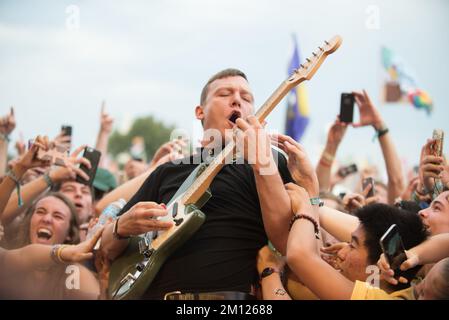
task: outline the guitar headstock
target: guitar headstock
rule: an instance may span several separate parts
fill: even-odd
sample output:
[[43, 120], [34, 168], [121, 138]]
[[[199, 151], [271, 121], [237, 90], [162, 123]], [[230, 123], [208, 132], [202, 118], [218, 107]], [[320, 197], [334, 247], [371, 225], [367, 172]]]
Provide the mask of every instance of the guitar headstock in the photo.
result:
[[325, 41], [323, 45], [318, 47], [318, 51], [312, 53], [312, 56], [308, 57], [305, 62], [301, 64], [299, 68], [295, 70], [291, 76], [287, 80], [292, 86], [296, 86], [301, 82], [305, 80], [310, 80], [321, 65], [327, 56], [331, 54], [337, 50], [342, 42], [342, 38], [336, 34], [331, 40]]

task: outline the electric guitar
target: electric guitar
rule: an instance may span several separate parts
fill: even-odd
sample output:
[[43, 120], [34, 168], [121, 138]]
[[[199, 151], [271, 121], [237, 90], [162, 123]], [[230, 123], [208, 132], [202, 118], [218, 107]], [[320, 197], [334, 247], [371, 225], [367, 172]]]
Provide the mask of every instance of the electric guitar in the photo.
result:
[[[160, 219], [173, 221], [174, 225], [168, 230], [150, 232], [131, 238], [130, 243], [124, 253], [111, 264], [109, 280], [109, 295], [111, 299], [136, 299], [141, 297], [150, 285], [165, 261], [173, 252], [183, 244], [199, 229], [206, 219], [205, 214], [199, 210], [212, 195], [208, 189], [214, 178], [228, 160], [232, 158], [235, 152], [235, 142], [231, 141], [225, 147], [210, 163], [200, 164], [187, 178], [167, 205], [168, 215]], [[290, 77], [281, 84], [255, 114], [258, 120], [262, 122], [287, 93], [293, 88], [305, 80], [310, 80], [328, 55], [337, 50], [342, 41], [341, 37], [336, 36], [325, 43], [297, 69], [293, 73]]]

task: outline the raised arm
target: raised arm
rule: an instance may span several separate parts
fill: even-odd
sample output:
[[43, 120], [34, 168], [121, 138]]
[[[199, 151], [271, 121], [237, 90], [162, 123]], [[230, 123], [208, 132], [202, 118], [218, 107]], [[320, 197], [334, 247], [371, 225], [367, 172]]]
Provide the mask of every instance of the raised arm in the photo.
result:
[[99, 167], [105, 167], [105, 160], [107, 156], [108, 148], [108, 144], [109, 138], [111, 133], [114, 120], [110, 115], [106, 113], [105, 108], [105, 102], [104, 100], [101, 107], [100, 122], [100, 128], [98, 134], [95, 148], [101, 152], [101, 157]]
[[328, 133], [326, 145], [322, 153], [319, 161], [316, 167], [316, 173], [319, 181], [320, 191], [330, 191], [331, 187], [331, 169], [339, 146], [344, 136], [347, 129], [347, 124], [339, 121], [339, 118], [337, 118], [330, 128]]
[[384, 159], [388, 178], [388, 200], [389, 204], [394, 204], [395, 199], [401, 195], [405, 187], [401, 162], [388, 129], [385, 124], [380, 114], [370, 99], [366, 91], [361, 92], [353, 92], [357, 104], [360, 112], [360, 122], [352, 124], [354, 127], [358, 127], [370, 125], [376, 130]]
[[293, 223], [288, 237], [287, 254], [287, 262], [291, 269], [304, 285], [308, 288], [320, 299], [350, 299], [354, 287], [354, 283], [347, 279], [338, 271], [333, 268], [321, 258], [317, 250], [317, 243], [315, 237], [318, 232], [319, 216], [317, 209], [312, 207], [309, 201], [309, 194], [302, 188], [293, 184], [288, 184], [287, 187], [292, 203], [292, 208], [296, 214], [303, 215], [298, 217]]
[[9, 114], [5, 116], [0, 118], [0, 176], [4, 176], [6, 171], [7, 161], [8, 152], [9, 138], [10, 133], [15, 129], [16, 124], [13, 107], [11, 107]]
[[259, 198], [263, 221], [266, 233], [269, 239], [278, 251], [285, 253], [287, 241], [288, 223], [292, 214], [288, 195], [284, 187], [284, 183], [280, 175], [272, 154], [270, 140], [264, 129], [255, 116], [249, 116], [246, 122], [243, 118], [237, 118], [236, 123], [239, 129], [237, 136], [237, 148], [241, 150], [247, 160], [252, 166], [255, 178], [257, 191]]
[[[4, 225], [8, 224], [12, 221], [21, 213], [29, 207], [36, 198], [44, 192], [47, 191], [51, 184], [61, 183], [66, 180], [75, 178], [77, 174], [87, 180], [88, 176], [75, 165], [82, 163], [89, 167], [91, 166], [88, 160], [84, 158], [78, 158], [79, 153], [86, 147], [82, 146], [73, 152], [65, 167], [58, 167], [50, 171], [47, 177], [40, 177], [29, 183], [21, 187], [21, 194], [23, 205], [19, 207], [18, 202], [19, 196], [15, 191], [9, 199], [2, 215], [1, 220]], [[20, 169], [23, 171], [22, 175], [29, 167]], [[36, 166], [42, 166], [41, 162]]]
[[175, 141], [168, 142], [162, 145], [156, 152], [152, 160], [148, 169], [140, 175], [128, 181], [107, 194], [99, 201], [95, 207], [96, 214], [98, 215], [111, 203], [121, 198], [128, 202], [131, 198], [139, 189], [152, 172], [160, 165], [169, 161], [173, 161], [182, 156], [182, 155], [179, 151], [185, 143], [181, 140], [173, 140]]

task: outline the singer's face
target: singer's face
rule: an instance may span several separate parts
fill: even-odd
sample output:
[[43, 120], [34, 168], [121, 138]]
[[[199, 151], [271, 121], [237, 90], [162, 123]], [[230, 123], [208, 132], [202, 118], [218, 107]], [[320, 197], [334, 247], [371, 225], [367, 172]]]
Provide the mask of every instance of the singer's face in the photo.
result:
[[245, 118], [253, 113], [253, 107], [254, 99], [248, 83], [243, 77], [237, 76], [231, 76], [222, 79], [218, 79], [209, 84], [208, 94], [203, 105], [196, 108], [196, 115], [197, 119], [202, 120], [204, 130], [214, 129], [219, 131], [223, 140], [226, 129], [231, 130], [234, 126], [235, 120], [240, 117]]

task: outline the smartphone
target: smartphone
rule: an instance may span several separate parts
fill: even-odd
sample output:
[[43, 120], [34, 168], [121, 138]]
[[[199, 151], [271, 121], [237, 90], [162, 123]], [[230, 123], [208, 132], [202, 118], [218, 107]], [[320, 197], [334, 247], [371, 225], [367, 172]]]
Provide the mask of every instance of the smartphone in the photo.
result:
[[401, 265], [407, 258], [403, 242], [396, 224], [392, 224], [389, 228], [380, 239], [380, 245], [383, 252], [391, 268], [395, 272], [395, 277], [397, 280], [401, 276], [405, 278], [410, 282], [413, 278], [421, 266], [417, 266], [405, 271], [401, 271], [400, 268]]
[[354, 100], [354, 95], [351, 93], [343, 93], [341, 94], [340, 113], [340, 121], [343, 122], [348, 123], [352, 123], [353, 121], [354, 107], [355, 98]]
[[375, 191], [374, 187], [375, 187], [374, 179], [372, 177], [368, 177], [368, 178], [363, 179], [362, 186], [363, 184], [363, 191], [369, 185], [371, 185], [371, 188], [366, 197], [369, 198], [374, 196], [374, 191]]
[[358, 171], [357, 165], [355, 164], [351, 164], [351, 165], [344, 167], [340, 168], [338, 171], [338, 175], [343, 178], [347, 177], [349, 175]]
[[444, 131], [440, 129], [434, 129], [432, 137], [432, 139], [436, 140], [434, 145], [433, 146], [434, 155], [437, 156], [441, 157], [443, 153], [443, 145], [444, 135]]
[[101, 152], [95, 149], [90, 147], [86, 147], [84, 150], [83, 157], [89, 160], [91, 165], [90, 169], [86, 166], [83, 164], [80, 165], [80, 169], [88, 175], [89, 179], [90, 180], [86, 180], [79, 176], [76, 177], [76, 181], [83, 184], [90, 186], [92, 186], [93, 181], [95, 177], [101, 155]]
[[72, 136], [72, 126], [68, 125], [62, 125], [61, 128], [61, 132], [62, 132], [64, 136]]

